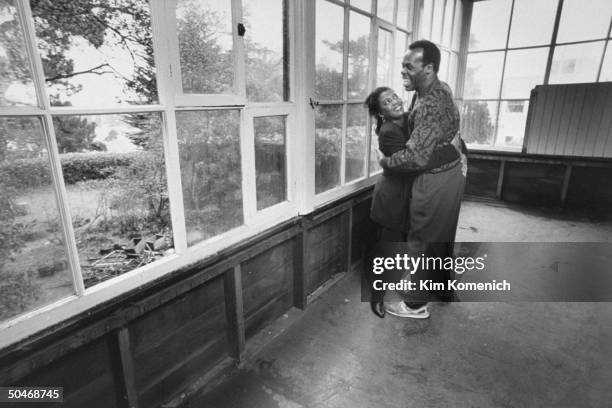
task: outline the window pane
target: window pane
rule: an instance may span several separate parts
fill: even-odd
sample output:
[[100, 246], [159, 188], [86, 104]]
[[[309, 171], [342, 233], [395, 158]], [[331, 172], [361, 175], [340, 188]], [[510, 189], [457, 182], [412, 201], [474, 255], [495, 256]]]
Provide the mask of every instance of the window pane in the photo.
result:
[[403, 86], [403, 80], [401, 76], [401, 66], [403, 58], [408, 46], [408, 35], [402, 32], [398, 31], [396, 32], [395, 51], [395, 60], [394, 64], [397, 69], [395, 74], [392, 79], [393, 88], [399, 96], [406, 97], [405, 92]]
[[426, 39], [431, 38], [431, 21], [433, 10], [433, 0], [424, 0], [423, 3], [422, 13], [420, 17], [420, 33], [421, 33], [420, 37]]
[[378, 17], [393, 23], [394, 4], [395, 0], [378, 0], [377, 5], [378, 8], [377, 13]]
[[341, 129], [342, 127], [342, 105], [323, 105], [318, 107], [315, 118], [315, 159], [316, 163], [315, 174], [315, 191], [317, 194], [330, 189], [340, 184], [341, 147], [342, 139]]
[[192, 245], [241, 225], [243, 222], [240, 139], [240, 110], [214, 110], [212, 111], [178, 111], [176, 115], [184, 209], [188, 244]]
[[458, 54], [452, 52], [451, 51], [449, 64], [448, 83], [450, 87], [454, 94], [456, 87], [456, 80], [458, 73]]
[[540, 45], [548, 45], [551, 41], [553, 27], [556, 14], [557, 2], [549, 0], [515, 0], [509, 42], [509, 47], [518, 47]]
[[528, 101], [502, 101], [500, 107], [498, 127], [497, 134], [496, 145], [509, 146], [522, 146], [525, 130], [528, 107]]
[[372, 8], [371, 4], [371, 0], [350, 0], [350, 4], [355, 7], [359, 8], [368, 12], [371, 12], [371, 8]]
[[381, 170], [381, 168], [378, 162], [378, 155], [377, 150], [379, 149], [378, 140], [378, 135], [374, 131], [374, 127], [372, 127], [371, 132], [370, 158], [370, 163], [369, 174], [372, 175], [376, 173]]
[[604, 41], [599, 42], [578, 44], [559, 46], [555, 47], [549, 82], [552, 84], [561, 83], [572, 83], [595, 82], [596, 80], [604, 46]]
[[504, 52], [493, 52], [489, 53], [469, 54], [467, 62], [464, 97], [469, 98], [498, 98], [501, 79]]
[[392, 43], [392, 36], [391, 32], [379, 28], [378, 33], [378, 46], [376, 86], [389, 86], [391, 83], [391, 61], [392, 51], [391, 47]]
[[467, 143], [482, 145], [491, 145], [493, 142], [498, 102], [464, 101], [462, 106], [461, 125], [461, 133], [463, 140]]
[[84, 281], [86, 287], [122, 274], [159, 259], [173, 251], [172, 232], [162, 143], [160, 114], [144, 114], [128, 115], [64, 116], [54, 116], [53, 121], [57, 142], [61, 157], [63, 172]]
[[230, 94], [234, 92], [233, 48], [231, 2], [223, 0], [177, 0], [176, 13], [183, 92], [189, 94]]
[[370, 19], [352, 11], [350, 14], [349, 41], [348, 72], [348, 97], [352, 99], [365, 99], [367, 92], [369, 65], [369, 43]]
[[441, 51], [441, 58], [440, 65], [438, 73], [438, 77], [444, 82], [448, 82], [448, 66], [450, 59], [450, 53], [447, 51]]
[[612, 14], [612, 3], [608, 0], [592, 0], [587, 3], [580, 0], [564, 0], [562, 13], [557, 38], [557, 43], [578, 41], [605, 38], [607, 34]]
[[286, 51], [288, 50], [287, 27], [285, 27], [286, 18], [284, 18], [286, 11], [285, 2], [281, 0], [243, 0], [244, 10], [244, 21], [247, 29], [245, 39], [246, 63], [246, 76], [247, 96], [250, 101], [258, 102], [277, 101], [287, 101], [289, 97], [289, 59]]
[[433, 17], [432, 26], [432, 31], [431, 35], [430, 40], [438, 44], [441, 42], [442, 30], [442, 26], [444, 15], [444, 0], [435, 0], [434, 3]]
[[443, 37], [442, 42], [444, 46], [451, 47], [451, 40], [453, 29], [453, 18], [454, 0], [446, 0], [446, 4], [445, 8], [443, 30]]
[[412, 22], [410, 20], [410, 12], [413, 6], [413, 0], [398, 0], [397, 24], [397, 26], [404, 29], [411, 30], [412, 26]]
[[342, 7], [330, 3], [324, 0], [319, 0], [316, 5], [316, 51], [315, 94], [318, 99], [331, 100], [339, 100], [343, 98], [342, 86], [343, 76], [343, 30], [344, 12]]
[[463, 8], [463, 4], [461, 0], [456, 0], [455, 5], [454, 17], [453, 30], [452, 47], [453, 51], [459, 51], [460, 45], [462, 28]]
[[502, 96], [504, 98], [529, 98], [531, 89], [537, 85], [543, 83], [549, 49], [547, 46], [546, 48], [528, 49], [522, 50], [508, 51], [506, 59], [506, 63]]
[[156, 86], [153, 54], [151, 20], [148, 2], [140, 0], [124, 0], [119, 8], [114, 2], [95, 2], [84, 0], [55, 2], [45, 1], [31, 2], [36, 30], [38, 49], [41, 56], [49, 98], [53, 106], [103, 107], [120, 105], [156, 103], [158, 99]]
[[368, 112], [362, 104], [350, 104], [348, 107], [346, 146], [346, 155], [345, 178], [347, 182], [364, 176], [365, 167], [366, 145], [366, 130]]
[[61, 222], [52, 185], [52, 177], [49, 159], [45, 146], [42, 123], [37, 117], [2, 117], [0, 121], [0, 321], [51, 303], [62, 298], [73, 294], [73, 283], [65, 251]]
[[505, 49], [512, 1], [507, 0], [476, 1], [473, 5], [473, 9], [470, 29], [469, 46], [469, 50]]
[[271, 116], [269, 117], [260, 117], [254, 118], [255, 149], [256, 183], [257, 197], [257, 209], [261, 210], [275, 204], [286, 201], [286, 116]]
[[612, 42], [609, 42], [606, 50], [604, 62], [602, 67], [600, 76], [599, 81], [601, 82], [608, 81], [612, 81]]
[[0, 107], [7, 106], [13, 106], [36, 105], [37, 101], [30, 67], [30, 63], [26, 51], [25, 41], [22, 30], [22, 26], [14, 0], [0, 0], [0, 48]]

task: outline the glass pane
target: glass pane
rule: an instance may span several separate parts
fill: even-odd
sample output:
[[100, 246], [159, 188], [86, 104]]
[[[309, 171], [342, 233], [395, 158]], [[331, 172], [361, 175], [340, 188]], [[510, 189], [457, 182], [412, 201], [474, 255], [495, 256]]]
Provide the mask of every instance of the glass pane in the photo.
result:
[[453, 29], [453, 18], [454, 4], [454, 0], [446, 0], [445, 10], [444, 15], [443, 34], [442, 43], [444, 46], [451, 47], [451, 40]]
[[391, 32], [379, 28], [378, 33], [378, 46], [376, 86], [389, 86], [391, 83], [391, 64], [392, 48], [391, 50], [392, 42], [392, 36]]
[[464, 96], [466, 98], [498, 98], [503, 64], [504, 52], [493, 52], [489, 53], [468, 54], [466, 73]]
[[404, 29], [411, 30], [412, 26], [412, 22], [410, 20], [411, 17], [410, 12], [413, 6], [413, 0], [398, 0], [397, 22], [397, 26]]
[[461, 133], [463, 140], [467, 143], [481, 145], [491, 145], [493, 142], [498, 102], [464, 101], [461, 111]]
[[461, 0], [456, 0], [455, 3], [453, 30], [452, 47], [453, 51], [459, 51], [460, 45], [462, 28], [463, 10], [463, 4]]
[[421, 32], [420, 38], [424, 38], [427, 39], [431, 38], [431, 21], [433, 10], [433, 0], [424, 0], [423, 3], [422, 13], [420, 17], [420, 34]]
[[369, 65], [369, 43], [370, 19], [355, 12], [350, 12], [348, 70], [348, 97], [351, 99], [365, 99], [367, 92]]
[[473, 9], [470, 29], [469, 50], [505, 49], [512, 1], [506, 0], [490, 0], [488, 1], [481, 1], [473, 3]]
[[604, 47], [604, 41], [599, 42], [578, 44], [559, 46], [555, 47], [549, 82], [550, 84], [565, 83], [576, 83], [595, 82], [597, 78], [597, 74], [601, 60], [602, 54]]
[[53, 121], [62, 167], [85, 286], [88, 287], [157, 260], [174, 252], [161, 131], [161, 119], [158, 113], [123, 115], [69, 116], [54, 116]]
[[343, 97], [342, 87], [343, 75], [343, 31], [344, 11], [342, 7], [330, 3], [324, 0], [318, 0], [316, 7], [316, 44], [315, 57], [316, 61], [315, 82], [315, 94], [318, 99], [329, 100], [341, 100]]
[[231, 2], [223, 0], [177, 0], [176, 14], [183, 93], [188, 94], [229, 94], [234, 93], [234, 75]]
[[192, 245], [243, 224], [240, 137], [240, 110], [214, 110], [212, 111], [178, 111], [176, 115], [184, 209], [188, 244]]
[[600, 76], [599, 81], [601, 82], [608, 81], [612, 81], [612, 42], [609, 42], [606, 50], [604, 62], [602, 67]]
[[450, 59], [450, 53], [446, 51], [441, 51], [441, 59], [438, 74], [439, 79], [445, 82], [448, 82], [448, 66]]
[[257, 194], [257, 209], [261, 210], [268, 207], [286, 200], [286, 116], [271, 116], [269, 117], [260, 117], [254, 118], [255, 150], [256, 185]]
[[528, 107], [528, 101], [502, 101], [500, 107], [496, 144], [496, 145], [509, 146], [522, 146], [525, 130]]
[[370, 158], [370, 165], [369, 172], [370, 176], [377, 173], [381, 168], [378, 162], [378, 155], [377, 151], [379, 147], [378, 144], [378, 135], [374, 131], [374, 127], [372, 127], [371, 132]]
[[592, 0], [587, 3], [581, 0], [564, 0], [562, 13], [557, 38], [557, 43], [569, 42], [605, 38], [607, 35], [609, 26], [612, 15], [612, 2], [608, 0]]
[[0, 121], [0, 321], [51, 303], [74, 293], [72, 275], [69, 269], [65, 248], [60, 217], [52, 184], [52, 177], [49, 159], [45, 146], [42, 123], [39, 118], [29, 117], [2, 117]]
[[401, 66], [404, 55], [408, 47], [408, 35], [402, 32], [398, 31], [396, 32], [395, 51], [395, 61], [396, 73], [392, 79], [393, 89], [401, 96], [405, 98], [405, 93], [403, 85], [403, 80], [401, 76]]
[[456, 84], [456, 80], [458, 73], [458, 54], [451, 52], [450, 57], [449, 66], [448, 81], [447, 81], [449, 85], [453, 91], [453, 93], [455, 92]]
[[509, 47], [518, 47], [550, 44], [552, 35], [557, 6], [558, 2], [547, 0], [515, 0], [509, 42]]
[[31, 73], [30, 64], [26, 51], [25, 41], [22, 30], [22, 26], [14, 0], [0, 0], [0, 103], [0, 107], [7, 106], [31, 106], [37, 104], [37, 100]]
[[289, 101], [289, 64], [287, 31], [285, 14], [286, 9], [284, 0], [243, 0], [244, 12], [243, 16], [246, 27], [245, 45], [246, 59], [246, 76], [247, 96], [250, 101], [259, 102]]
[[377, 16], [382, 19], [386, 20], [393, 23], [394, 4], [396, 0], [378, 0], [377, 5]]
[[372, 8], [371, 4], [371, 0], [350, 0], [350, 4], [355, 7], [359, 8], [368, 12], [371, 12], [371, 8]]
[[548, 47], [545, 48], [529, 49], [508, 51], [506, 59], [506, 63], [502, 95], [503, 98], [529, 98], [531, 89], [538, 85], [543, 83], [549, 49]]
[[47, 91], [52, 105], [57, 106], [99, 107], [132, 104], [150, 104], [158, 101], [153, 53], [151, 19], [148, 2], [140, 0], [124, 0], [119, 7], [113, 2], [94, 2], [86, 0], [56, 2], [44, 1], [31, 2], [36, 30], [38, 49], [42, 59]]
[[315, 116], [315, 191], [317, 194], [330, 189], [340, 184], [341, 147], [342, 141], [342, 105], [323, 105], [318, 107]]
[[442, 27], [444, 15], [444, 0], [435, 0], [434, 5], [431, 37], [429, 39], [439, 45], [441, 41], [442, 31]]
[[346, 146], [345, 180], [348, 182], [364, 176], [365, 167], [366, 145], [366, 134], [367, 118], [368, 112], [362, 104], [350, 104], [348, 107]]

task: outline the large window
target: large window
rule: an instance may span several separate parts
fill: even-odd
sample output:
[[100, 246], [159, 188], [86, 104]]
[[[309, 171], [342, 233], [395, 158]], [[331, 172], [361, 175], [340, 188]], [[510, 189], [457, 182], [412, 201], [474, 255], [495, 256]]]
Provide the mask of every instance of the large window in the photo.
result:
[[[0, 0], [0, 277], [0, 323], [72, 295], [78, 300], [87, 298], [90, 290], [107, 291], [107, 298], [116, 294], [111, 282], [99, 283], [130, 273], [121, 290], [167, 273], [284, 219], [296, 215], [288, 139], [294, 136], [290, 52], [291, 46], [289, 6], [286, 0], [201, 0], [100, 2], [87, 0], [53, 2]], [[367, 86], [363, 78], [355, 75], [353, 92], [361, 98]]]
[[[334, 1], [316, 0], [315, 53], [315, 100], [313, 105], [315, 112], [315, 193], [341, 192], [343, 186], [355, 183], [380, 170], [376, 161], [377, 140], [371, 130], [367, 110], [362, 106], [366, 96], [376, 86], [388, 86], [396, 88], [401, 94], [400, 65], [397, 58], [405, 51], [410, 34], [412, 14], [412, 1], [380, 0], [376, 2], [354, 0], [341, 3]], [[327, 193], [319, 202], [326, 201]]]
[[463, 91], [462, 134], [467, 143], [477, 147], [521, 149], [523, 142], [530, 92], [538, 84], [593, 82], [609, 80], [605, 51], [609, 41], [612, 12], [612, 2], [605, 0], [598, 0], [586, 3], [578, 0], [564, 0], [562, 10], [557, 10], [559, 2], [555, 0], [487, 0], [472, 3], [472, 7]]

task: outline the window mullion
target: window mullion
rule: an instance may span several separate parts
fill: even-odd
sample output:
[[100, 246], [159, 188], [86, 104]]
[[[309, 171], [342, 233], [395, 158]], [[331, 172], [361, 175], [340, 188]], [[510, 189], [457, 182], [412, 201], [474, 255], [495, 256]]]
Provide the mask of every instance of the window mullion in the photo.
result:
[[244, 224], [248, 226], [252, 224], [255, 218], [257, 212], [256, 183], [255, 152], [255, 144], [253, 115], [245, 109], [241, 109], [240, 139], [241, 161], [241, 173], [242, 199], [244, 219]]
[[43, 127], [45, 131], [45, 141], [50, 161], [54, 190], [62, 227], [65, 248], [73, 278], [73, 286], [77, 296], [82, 296], [85, 290], [80, 266], [77, 246], [69, 209], [68, 201], [58, 149], [54, 131], [52, 117], [50, 113], [50, 103], [46, 93], [43, 67], [36, 45], [35, 28], [29, 2], [17, 2], [19, 13], [23, 20], [24, 34], [28, 53], [32, 62], [32, 72], [37, 94], [39, 98], [39, 103], [44, 112], [43, 119]]
[[235, 79], [234, 83], [235, 89], [235, 94], [239, 96], [244, 100], [246, 100], [246, 73], [245, 66], [246, 64], [244, 44], [244, 37], [238, 34], [238, 24], [243, 24], [242, 9], [242, 4], [241, 0], [232, 0], [232, 33], [233, 43], [234, 65], [234, 75]]
[[549, 52], [545, 73], [543, 84], [548, 86], [552, 64], [556, 43], [557, 38], [564, 0], [558, 0], [557, 12], [556, 15], [554, 25]]
[[[155, 62], [157, 69], [157, 83], [160, 102], [164, 107], [162, 118], [163, 126], [162, 130], [168, 194], [170, 205], [170, 213], [175, 251], [180, 254], [187, 250], [186, 230], [184, 212], [181, 175], [179, 159], [176, 119], [174, 103], [175, 87], [177, 83], [173, 78], [171, 67], [173, 52], [177, 48], [176, 28], [173, 10], [176, 8], [174, 2], [166, 3], [151, 1], [151, 21], [153, 32], [153, 42]], [[179, 76], [180, 85], [180, 68], [176, 72]]]
[[343, 46], [343, 101], [342, 114], [341, 137], [341, 152], [340, 175], [340, 186], [344, 185], [346, 181], [345, 173], [346, 171], [346, 148], [347, 122], [348, 81], [348, 73], [349, 37], [350, 11], [348, 6], [344, 6]]

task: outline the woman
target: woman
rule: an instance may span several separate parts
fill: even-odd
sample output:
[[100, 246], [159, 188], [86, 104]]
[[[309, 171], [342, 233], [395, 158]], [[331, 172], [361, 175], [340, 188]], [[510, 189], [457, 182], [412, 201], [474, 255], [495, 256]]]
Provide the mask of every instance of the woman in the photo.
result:
[[[374, 188], [370, 217], [377, 225], [376, 239], [378, 244], [382, 242], [405, 242], [410, 225], [409, 214], [410, 200], [412, 185], [415, 178], [419, 173], [392, 173], [385, 170], [378, 180]], [[405, 148], [409, 134], [406, 128], [406, 116], [403, 100], [391, 89], [387, 87], [378, 87], [366, 99], [365, 103], [371, 116], [376, 119], [376, 125], [375, 132], [378, 136], [379, 150], [386, 156], [390, 156], [394, 153]], [[450, 144], [435, 150], [426, 168], [435, 168], [443, 164], [456, 160], [460, 156], [456, 148]], [[384, 292], [371, 290], [371, 308], [376, 315], [382, 318], [386, 315], [383, 301]], [[428, 318], [428, 310], [424, 307], [421, 314], [417, 313], [415, 317], [422, 318]], [[368, 282], [371, 289], [374, 277], [367, 267]], [[374, 249], [375, 245], [370, 245], [370, 260], [376, 255]]]

